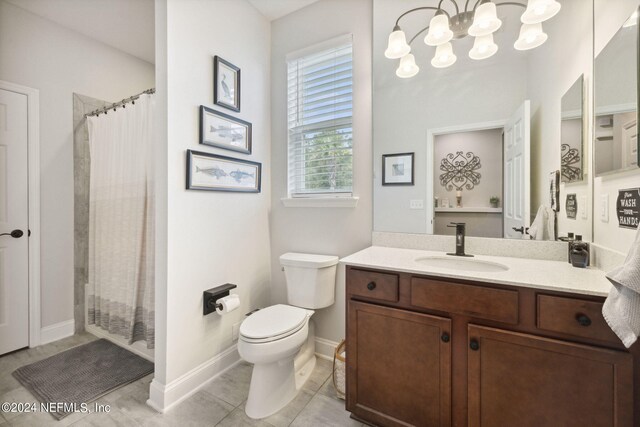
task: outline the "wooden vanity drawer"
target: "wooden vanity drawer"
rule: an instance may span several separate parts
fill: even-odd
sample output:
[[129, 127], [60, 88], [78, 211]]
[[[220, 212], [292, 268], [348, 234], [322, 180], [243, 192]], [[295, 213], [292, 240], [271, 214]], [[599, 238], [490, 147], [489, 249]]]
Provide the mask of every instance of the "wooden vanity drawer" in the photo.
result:
[[424, 308], [453, 313], [514, 324], [518, 324], [518, 292], [514, 290], [497, 289], [476, 285], [470, 285], [413, 277], [411, 281], [411, 305]]
[[537, 329], [574, 335], [581, 337], [616, 343], [620, 343], [619, 339], [609, 327], [602, 315], [602, 302], [593, 301], [540, 294], [537, 294]]
[[399, 282], [398, 275], [355, 269], [348, 269], [347, 276], [347, 290], [349, 294], [361, 296], [374, 299], [395, 302], [399, 302]]

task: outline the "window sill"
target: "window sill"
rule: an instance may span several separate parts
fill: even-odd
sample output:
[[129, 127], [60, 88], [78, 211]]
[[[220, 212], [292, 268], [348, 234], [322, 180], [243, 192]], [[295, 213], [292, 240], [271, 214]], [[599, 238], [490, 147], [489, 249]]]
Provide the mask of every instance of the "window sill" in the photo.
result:
[[359, 197], [300, 197], [298, 198], [281, 198], [282, 204], [286, 207], [303, 207], [307, 208], [311, 207], [316, 208], [355, 208], [359, 200]]

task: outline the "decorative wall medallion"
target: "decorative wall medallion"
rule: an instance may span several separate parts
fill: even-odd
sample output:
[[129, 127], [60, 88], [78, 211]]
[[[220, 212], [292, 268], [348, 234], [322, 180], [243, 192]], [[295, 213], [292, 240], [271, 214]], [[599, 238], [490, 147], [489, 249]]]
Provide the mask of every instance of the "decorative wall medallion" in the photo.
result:
[[444, 173], [440, 175], [440, 184], [448, 190], [446, 191], [451, 191], [455, 189], [459, 191], [464, 188], [471, 190], [480, 183], [481, 174], [477, 172], [481, 167], [481, 162], [479, 157], [470, 152], [465, 153], [461, 151], [454, 153], [449, 153], [445, 158], [441, 160], [440, 169]]
[[576, 148], [571, 148], [569, 144], [563, 143], [561, 146], [561, 173], [564, 181], [571, 182], [580, 180], [582, 176], [581, 165], [581, 158], [579, 150]]

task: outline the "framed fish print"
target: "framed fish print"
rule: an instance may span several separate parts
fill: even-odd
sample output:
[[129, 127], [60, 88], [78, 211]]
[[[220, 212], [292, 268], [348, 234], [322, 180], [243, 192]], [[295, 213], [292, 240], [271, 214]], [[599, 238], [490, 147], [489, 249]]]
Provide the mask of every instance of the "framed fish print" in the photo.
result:
[[186, 189], [191, 190], [201, 190], [257, 193], [261, 192], [261, 163], [244, 160], [197, 151], [187, 150]]
[[214, 104], [224, 107], [240, 113], [241, 85], [241, 69], [218, 56], [214, 56]]
[[252, 124], [250, 123], [203, 106], [200, 106], [200, 144], [207, 145], [248, 154], [251, 154], [252, 146]]

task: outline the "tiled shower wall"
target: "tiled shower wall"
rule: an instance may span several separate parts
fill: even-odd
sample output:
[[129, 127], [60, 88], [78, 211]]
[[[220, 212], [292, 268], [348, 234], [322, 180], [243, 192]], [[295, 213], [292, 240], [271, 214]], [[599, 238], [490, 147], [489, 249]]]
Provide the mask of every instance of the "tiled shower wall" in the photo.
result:
[[73, 93], [74, 164], [74, 309], [75, 329], [76, 333], [84, 330], [85, 324], [85, 285], [88, 279], [89, 206], [90, 158], [88, 131], [84, 115], [112, 103]]

